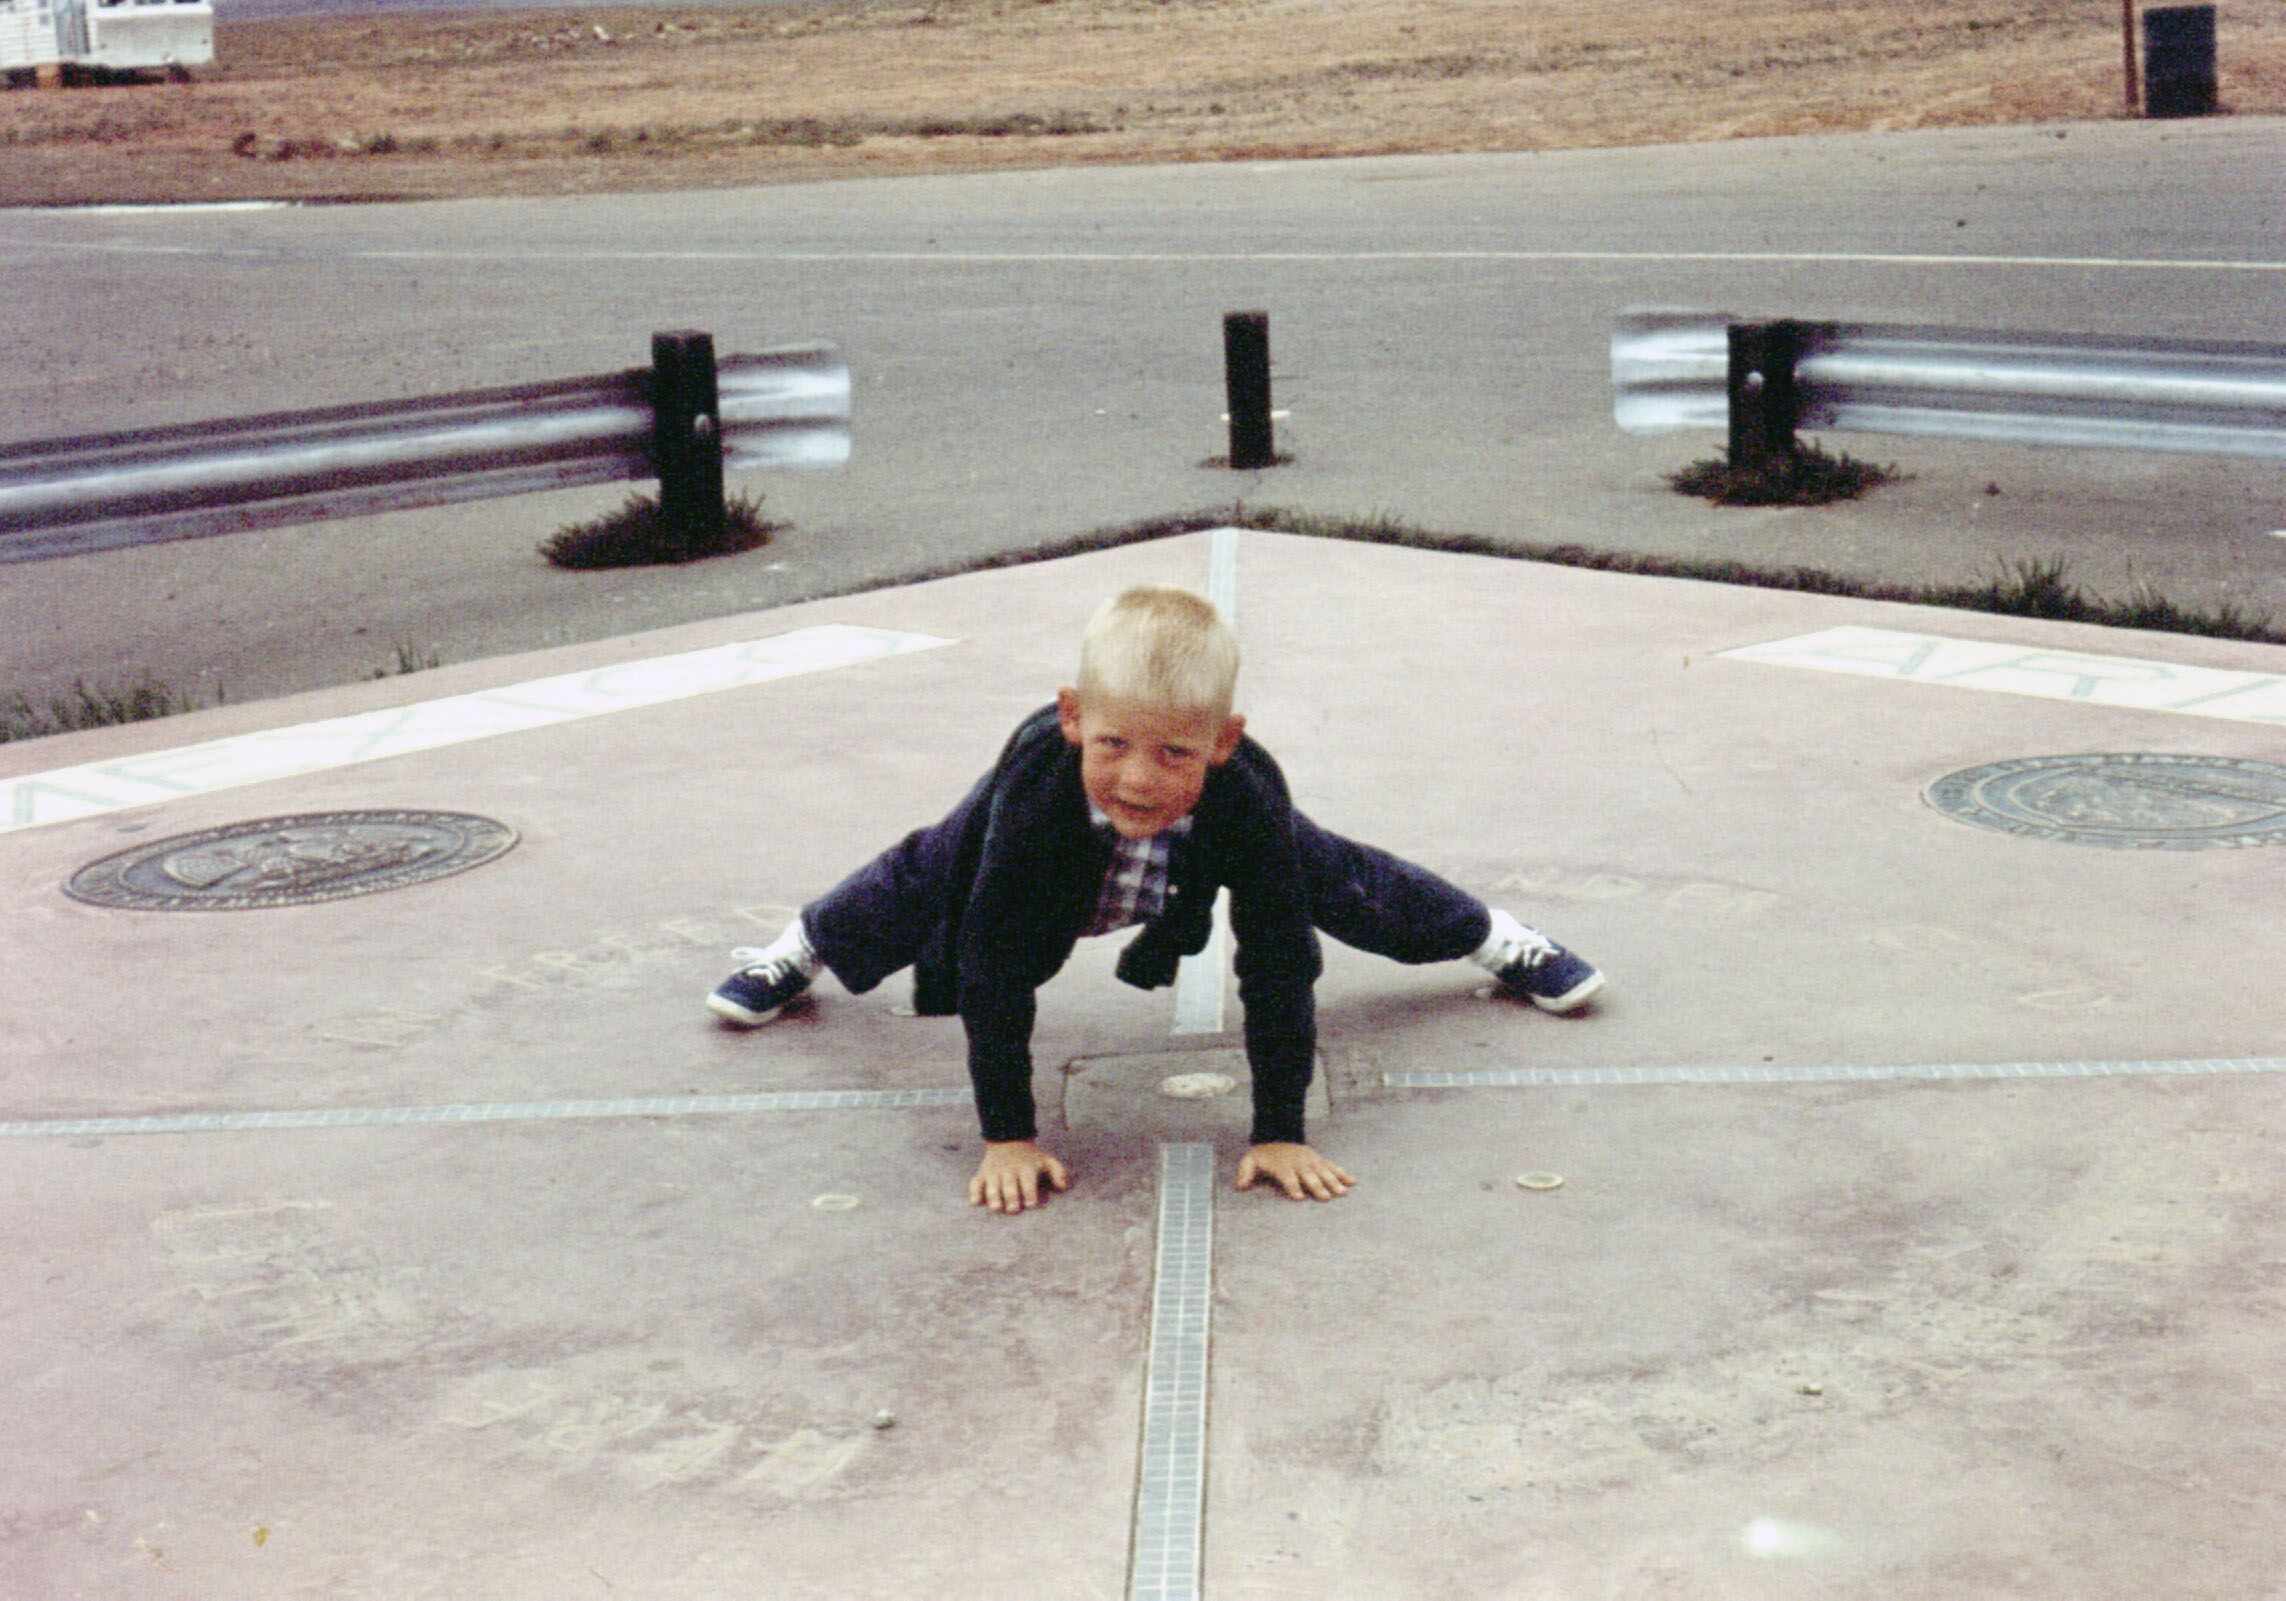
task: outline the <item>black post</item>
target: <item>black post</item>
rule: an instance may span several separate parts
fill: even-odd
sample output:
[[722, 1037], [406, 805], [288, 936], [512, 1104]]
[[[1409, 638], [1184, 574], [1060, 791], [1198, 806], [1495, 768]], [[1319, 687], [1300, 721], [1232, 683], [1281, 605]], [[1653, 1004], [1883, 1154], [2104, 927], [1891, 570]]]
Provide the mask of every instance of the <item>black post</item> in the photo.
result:
[[689, 560], [722, 549], [726, 515], [716, 362], [710, 333], [682, 331], [653, 334], [654, 459], [660, 486], [661, 523], [680, 560]]
[[1803, 343], [1804, 325], [1793, 321], [1729, 325], [1728, 335], [1729, 463], [1733, 470], [1759, 470], [1789, 460], [1795, 455], [1800, 403], [1795, 371]]
[[1268, 468], [1276, 463], [1273, 435], [1267, 312], [1226, 313], [1224, 324], [1227, 405], [1229, 417], [1229, 465], [1234, 469]]
[[2145, 44], [2144, 79], [2146, 114], [2156, 119], [2211, 115], [2217, 108], [2216, 7], [2211, 4], [2157, 7], [2144, 11]]

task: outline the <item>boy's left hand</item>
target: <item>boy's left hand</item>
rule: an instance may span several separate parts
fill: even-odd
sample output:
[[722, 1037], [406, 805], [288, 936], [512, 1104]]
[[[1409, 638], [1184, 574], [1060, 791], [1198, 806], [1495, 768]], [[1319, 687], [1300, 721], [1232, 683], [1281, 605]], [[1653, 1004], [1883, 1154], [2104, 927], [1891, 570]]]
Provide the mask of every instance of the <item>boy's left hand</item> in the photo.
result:
[[1313, 1198], [1322, 1201], [1338, 1198], [1356, 1184], [1356, 1179], [1307, 1145], [1298, 1143], [1275, 1142], [1254, 1145], [1238, 1165], [1235, 1188], [1242, 1190], [1251, 1188], [1259, 1177], [1273, 1182], [1294, 1200]]

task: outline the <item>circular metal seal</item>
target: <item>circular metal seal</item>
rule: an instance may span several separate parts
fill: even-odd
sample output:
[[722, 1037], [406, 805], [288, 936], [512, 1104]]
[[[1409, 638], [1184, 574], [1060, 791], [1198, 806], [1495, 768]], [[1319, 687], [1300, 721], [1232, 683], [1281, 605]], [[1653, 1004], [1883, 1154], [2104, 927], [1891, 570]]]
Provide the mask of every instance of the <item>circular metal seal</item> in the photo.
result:
[[2033, 758], [1993, 763], [1950, 774], [1931, 785], [1925, 798], [1940, 812], [1982, 826], [2031, 837], [2128, 849], [2189, 849], [2286, 844], [2286, 768], [2247, 760], [2163, 754], [2097, 754]]
[[69, 896], [92, 905], [135, 910], [234, 910], [306, 904], [381, 892], [463, 871], [497, 858], [518, 842], [516, 832], [501, 823], [474, 815], [424, 811], [354, 811], [276, 817], [239, 823], [139, 845], [84, 866], [64, 885]]

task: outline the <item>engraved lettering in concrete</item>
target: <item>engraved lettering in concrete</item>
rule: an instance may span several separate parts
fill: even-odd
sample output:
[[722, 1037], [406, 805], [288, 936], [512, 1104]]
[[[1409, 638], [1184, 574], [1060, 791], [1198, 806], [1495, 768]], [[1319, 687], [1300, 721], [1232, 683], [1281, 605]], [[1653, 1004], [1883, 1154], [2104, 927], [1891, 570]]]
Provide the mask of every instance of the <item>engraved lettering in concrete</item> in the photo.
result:
[[1521, 868], [1494, 876], [1451, 871], [1444, 876], [1491, 899], [1510, 896], [1532, 899], [1579, 902], [1641, 901], [1664, 908], [1726, 922], [1745, 921], [1759, 916], [1784, 901], [1778, 892], [1737, 884], [1635, 871], [1550, 865]]
[[417, 1003], [341, 1015], [322, 1024], [317, 1037], [334, 1043], [387, 1050], [405, 1047], [450, 1028], [459, 1021], [525, 998], [559, 996], [568, 989], [592, 989], [690, 958], [696, 950], [718, 949], [726, 962], [728, 949], [762, 927], [774, 934], [797, 914], [794, 906], [765, 903], [708, 915], [690, 914], [599, 932], [575, 948], [532, 952], [479, 968], [465, 985], [420, 996]]
[[2286, 675], [2210, 668], [2146, 658], [2028, 648], [2024, 646], [1873, 628], [1849, 626], [1723, 652], [1724, 658], [2111, 706], [2286, 726]]
[[0, 781], [0, 832], [508, 734], [941, 646], [950, 640], [893, 630], [835, 624], [808, 628], [765, 639], [611, 666], [525, 683]]
[[302, 1346], [334, 1345], [381, 1336], [414, 1318], [413, 1301], [365, 1243], [344, 1236], [329, 1218], [330, 1202], [276, 1201], [170, 1211], [153, 1220], [152, 1233], [160, 1253], [181, 1273], [185, 1290], [247, 1350], [281, 1354]]
[[628, 1382], [599, 1384], [562, 1370], [480, 1379], [443, 1411], [443, 1426], [494, 1442], [492, 1455], [576, 1472], [602, 1469], [650, 1490], [676, 1484], [710, 1484], [726, 1490], [756, 1490], [789, 1500], [814, 1492], [850, 1466], [863, 1451], [871, 1429], [803, 1425], [786, 1434], [720, 1415], [712, 1404], [696, 1404], [641, 1375], [622, 1375]]

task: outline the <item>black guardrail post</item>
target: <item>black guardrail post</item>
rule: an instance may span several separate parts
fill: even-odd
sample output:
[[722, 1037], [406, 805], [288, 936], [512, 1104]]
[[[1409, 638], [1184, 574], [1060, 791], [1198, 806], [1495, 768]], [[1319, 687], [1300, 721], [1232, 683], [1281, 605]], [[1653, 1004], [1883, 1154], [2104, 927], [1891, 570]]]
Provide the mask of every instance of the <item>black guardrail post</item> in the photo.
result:
[[2144, 82], [2146, 115], [2156, 119], [2211, 115], [2217, 109], [2216, 7], [2211, 4], [2154, 7], [2144, 12], [2145, 45]]
[[1275, 466], [1267, 312], [1233, 312], [1224, 317], [1224, 341], [1229, 432], [1229, 464], [1234, 469], [1254, 469]]
[[654, 413], [654, 451], [660, 489], [659, 504], [662, 524], [684, 560], [721, 549], [726, 513], [716, 360], [710, 333], [676, 330], [653, 334], [652, 402]]
[[1795, 455], [1800, 402], [1795, 369], [1802, 350], [1805, 325], [1793, 320], [1764, 323], [1733, 323], [1728, 329], [1729, 463], [1734, 470], [1759, 469]]

